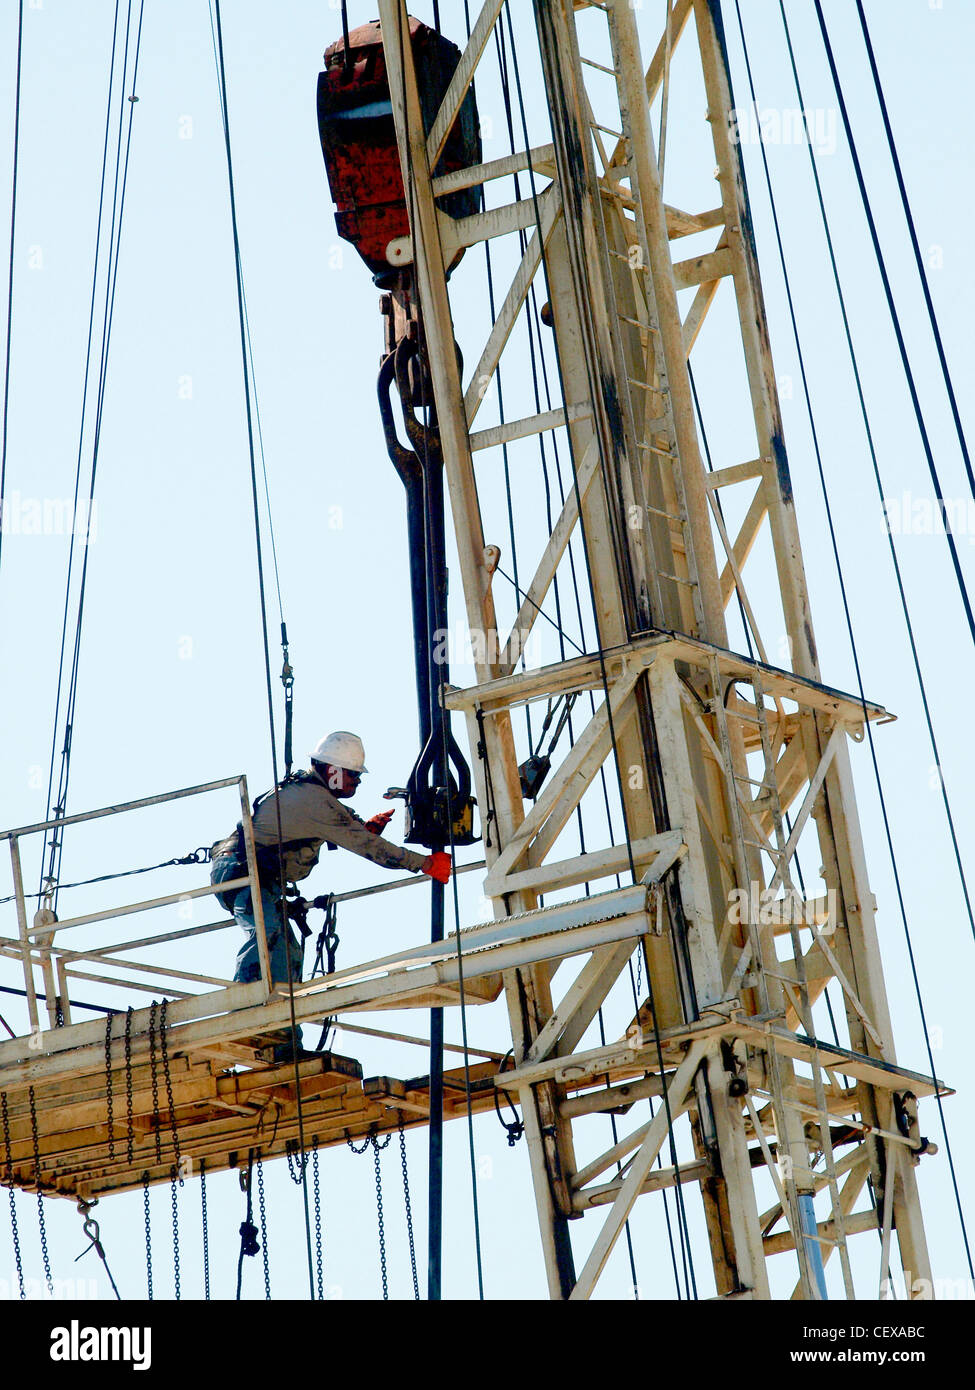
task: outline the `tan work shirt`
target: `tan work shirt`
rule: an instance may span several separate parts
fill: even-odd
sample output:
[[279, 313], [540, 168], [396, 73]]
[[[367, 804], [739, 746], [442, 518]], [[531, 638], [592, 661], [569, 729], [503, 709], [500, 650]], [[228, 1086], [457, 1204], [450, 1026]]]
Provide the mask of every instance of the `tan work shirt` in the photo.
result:
[[364, 822], [331, 793], [318, 779], [288, 783], [261, 801], [254, 819], [255, 842], [259, 847], [276, 845], [278, 841], [278, 824], [276, 802], [280, 802], [282, 842], [304, 840], [313, 842], [296, 850], [286, 850], [284, 859], [285, 881], [296, 882], [306, 879], [317, 863], [322, 844], [328, 841], [385, 867], [420, 872], [426, 856], [395, 844], [369, 831]]

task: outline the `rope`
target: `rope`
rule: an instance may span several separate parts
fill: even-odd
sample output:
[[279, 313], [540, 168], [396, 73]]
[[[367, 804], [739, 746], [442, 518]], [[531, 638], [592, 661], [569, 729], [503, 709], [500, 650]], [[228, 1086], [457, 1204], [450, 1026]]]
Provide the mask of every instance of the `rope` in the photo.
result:
[[[845, 581], [832, 515], [832, 509], [821, 456], [799, 338], [784, 250], [780, 234], [775, 202], [767, 160], [763, 144], [762, 152], [771, 207], [790, 310], [792, 326], [796, 341], [802, 384], [812, 433], [831, 542], [854, 664], [858, 694], [866, 712], [865, 696], [858, 650], [855, 637]], [[869, 719], [864, 720], [883, 821], [885, 835], [906, 941], [913, 981], [924, 1033], [926, 1048], [932, 1076], [936, 1074], [926, 1017], [903, 894], [900, 880], [900, 876], [887, 809], [886, 800], [872, 730]], [[814, 169], [822, 219], [827, 235], [835, 282], [840, 298], [848, 346], [854, 366], [863, 417], [867, 432], [875, 473], [878, 477], [876, 456], [864, 399], [862, 394], [860, 376], [852, 341], [846, 309], [833, 250], [833, 245], [814, 156], [811, 145], [807, 138], [807, 143]], [[939, 1112], [957, 1209], [970, 1272], [975, 1276], [966, 1227], [941, 1098], [936, 1091], [935, 1097]], [[802, 95], [791, 39], [791, 35], [783, 6], [780, 0], [780, 11], [786, 35], [794, 80], [801, 105]], [[752, 99], [757, 105], [757, 101], [740, 9], [737, 0], [735, 0], [736, 8]], [[895, 554], [895, 568], [909, 628], [910, 624], [903, 589], [900, 585], [900, 573]], [[830, 61], [838, 96], [842, 102], [834, 64]], [[852, 145], [852, 137], [848, 129], [848, 137]], [[863, 188], [864, 201], [866, 206], [866, 192]], [[893, 541], [890, 537], [892, 552], [894, 554]], [[824, 31], [824, 38], [828, 45], [828, 37]], [[916, 651], [911, 635], [912, 650]], [[920, 669], [915, 656], [918, 673]], [[827, 56], [832, 60], [831, 51]], [[814, 0], [819, 10], [818, 0]], [[928, 730], [933, 735], [933, 728]]]
[[[620, 793], [623, 828], [631, 878], [637, 881], [624, 794], [624, 781], [611, 707], [607, 674], [590, 557], [590, 549], [578, 477], [578, 467], [572, 447], [567, 394], [557, 339], [555, 349], [565, 426], [570, 443], [569, 452], [594, 623], [601, 677], [615, 767]], [[694, 1298], [697, 1298], [696, 1273], [689, 1252], [690, 1243], [687, 1234], [687, 1219], [674, 1134], [674, 1119], [665, 1085], [662, 1097], [667, 1118], [670, 1153], [676, 1176], [675, 1191], [682, 1233], [688, 1247], [690, 1279]], [[511, 46], [513, 70], [526, 151], [532, 149], [509, 4], [505, 0], [504, 11]], [[651, 977], [647, 969], [647, 984], [658, 1069], [662, 1082], [665, 1074], [663, 1055]], [[541, 221], [535, 172], [529, 158], [528, 170], [535, 215], [536, 234], [541, 238]], [[545, 255], [541, 259], [549, 303], [553, 300]], [[666, 804], [662, 787], [660, 791], [664, 813]], [[620, 580], [625, 592], [625, 576], [621, 575]], [[538, 9], [536, 0], [536, 14], [540, 17], [542, 12]]]
[[3, 522], [8, 444], [9, 406], [9, 393], [11, 372], [12, 320], [15, 254], [16, 211], [19, 161], [24, 3], [20, 0], [18, 11], [17, 55], [16, 60], [14, 134], [10, 226], [10, 245], [8, 279], [6, 340], [3, 402], [2, 444], [0, 444], [0, 558], [2, 558]]
[[[458, 887], [455, 874], [452, 879], [460, 997], [468, 1128], [468, 1137], [474, 1228], [474, 1239], [479, 1298], [484, 1300], [483, 1276], [476, 1166], [473, 1136], [473, 1116], [471, 1104], [465, 994], [459, 924]], [[431, 1143], [429, 1231], [431, 1235], [428, 1252], [428, 1297], [440, 1299], [441, 1258], [439, 1226], [435, 1244], [433, 1236], [435, 1219], [439, 1224], [441, 1211], [434, 1212], [434, 1200], [439, 1202], [442, 1191], [442, 1146], [435, 1154], [433, 1138]], [[433, 1135], [435, 1085], [440, 1087], [442, 1107], [442, 1010], [431, 1009], [430, 1128]], [[408, 169], [407, 188], [409, 221], [411, 228], [417, 225], [415, 201], [415, 177], [408, 141], [406, 151]], [[401, 71], [405, 71], [406, 34], [403, 29], [403, 6], [397, 8], [397, 36]], [[441, 756], [445, 771], [448, 765], [447, 717], [440, 705]], [[507, 448], [504, 452], [513, 561], [517, 576], [517, 559], [515, 553], [510, 488], [507, 472]], [[418, 343], [421, 359], [427, 357], [422, 315], [418, 319]], [[385, 1260], [381, 1205], [380, 1206], [380, 1232], [384, 1298], [388, 1296], [386, 1290]], [[433, 1063], [436, 1050], [435, 1039], [439, 1041], [439, 1076], [435, 1078]], [[381, 1203], [378, 1149], [375, 1154], [378, 1199]], [[431, 885], [431, 902], [436, 905], [438, 890], [442, 894], [442, 888], [435, 883]], [[430, 462], [425, 434], [425, 474], [429, 474]], [[454, 856], [453, 829], [449, 826], [449, 844], [452, 861]], [[503, 411], [499, 378], [499, 402]], [[425, 374], [421, 374], [425, 393]], [[438, 1120], [442, 1127], [442, 1109]]]
[[[279, 785], [273, 698], [258, 492], [250, 376], [248, 365], [242, 270], [234, 181], [220, 1], [214, 0], [219, 74], [227, 164], [240, 333], [256, 555], [272, 768], [275, 788]], [[288, 972], [290, 1025], [294, 1058], [294, 1070], [300, 1152], [303, 1160], [305, 1152], [303, 1106], [298, 1057], [300, 1040], [295, 1013], [291, 951], [291, 937], [284, 896], [284, 871], [280, 799], [275, 795], [280, 893], [279, 904], [285, 941], [285, 956]], [[310, 1212], [306, 1174], [302, 1173], [302, 1192], [305, 1226], [309, 1297], [314, 1301], [315, 1294]]]
[[343, 67], [347, 76], [351, 71], [353, 66], [349, 38], [349, 28], [347, 0], [341, 0], [341, 15], [343, 35]]
[[74, 1261], [76, 1263], [86, 1255], [91, 1249], [95, 1249], [105, 1268], [112, 1289], [117, 1300], [121, 1301], [121, 1295], [108, 1263], [104, 1248], [100, 1238], [100, 1232], [99, 1223], [91, 1217], [90, 1210], [94, 1203], [87, 1203], [79, 1201], [79, 1210], [83, 1216], [83, 1229], [89, 1240], [89, 1244]]
[[[470, 1061], [463, 959], [461, 940], [459, 905], [459, 892], [456, 874], [451, 874], [455, 937], [463, 1053], [469, 1162], [474, 1230], [474, 1241], [479, 1300], [484, 1301], [483, 1263], [481, 1245], [479, 1203], [470, 1076]], [[405, 1140], [402, 1133], [402, 1115], [400, 1121], [400, 1132], [413, 1278], [416, 1287], [416, 1271], [405, 1154]], [[444, 764], [447, 757], [447, 724], [449, 716], [445, 714], [441, 721]], [[452, 823], [448, 823], [451, 861], [455, 854]]]
[[[939, 784], [970, 929], [975, 940], [975, 916], [961, 854], [960, 846], [946, 784], [941, 772], [942, 762], [916, 642], [914, 630], [899, 560], [891, 529], [887, 525], [888, 542], [926, 725], [939, 776]], [[884, 500], [884, 487], [864, 393], [863, 385], [833, 243], [817, 163], [812, 145], [806, 142], [829, 254], [833, 279], [843, 320], [845, 337], [854, 375], [861, 417], [864, 425], [874, 477], [882, 507]], [[789, 27], [784, 10], [780, 8], [783, 20], [794, 82], [801, 101], [802, 94]]]
[[970, 633], [975, 643], [975, 614], [972, 609], [944, 499], [941, 485], [911, 366], [869, 197], [820, 1], [814, 0], [825, 49], [862, 201], [896, 339], [932, 483], [943, 514], [946, 539]]
[[[108, 149], [115, 76], [115, 58], [118, 39], [119, 15], [119, 0], [116, 0], [109, 74], [109, 87], [106, 109], [99, 197], [86, 349], [84, 378], [73, 499], [73, 516], [76, 517], [81, 484], [81, 472], [94, 332], [94, 326], [108, 161]], [[65, 588], [53, 730], [46, 804], [48, 817], [51, 813], [55, 762], [57, 754], [57, 738], [60, 714], [74, 555], [75, 529], [73, 525], [70, 541]], [[63, 757], [67, 752], [71, 730], [66, 727]], [[43, 865], [47, 836], [45, 831], [41, 857]], [[112, 219], [114, 224], [116, 203], [113, 197]], [[61, 779], [65, 775], [62, 761]], [[52, 843], [52, 866], [54, 857], [54, 848]]]
[[[628, 1218], [624, 1224], [624, 1230], [631, 1276], [631, 1285], [634, 1291], [634, 1299], [639, 1302], [639, 1282], [635, 1260], [635, 1254], [630, 1223]], [[601, 1047], [606, 1047], [606, 1037], [604, 1023], [603, 1007], [599, 1007], [597, 1014]], [[611, 1111], [609, 1115], [614, 1146], [619, 1142], [619, 1137], [616, 1117]], [[616, 1169], [618, 1176], [622, 1177], [623, 1169], [622, 1162], [618, 1159], [616, 1163]], [[611, 1082], [607, 1077], [606, 1090], [610, 1088]]]
[[[109, 1006], [86, 1003], [72, 999], [68, 1001], [72, 1009], [82, 1009], [104, 1013], [114, 1013], [119, 1011]], [[7, 986], [0, 986], [0, 993], [8, 994], [16, 997], [27, 998], [27, 991]], [[38, 1001], [46, 1002], [47, 996], [44, 992], [39, 992], [35, 994]], [[15, 1035], [11, 1031], [11, 1037]]]
[[[124, 165], [121, 160], [124, 107], [120, 108], [118, 142], [116, 151], [111, 233], [109, 244], [93, 443], [88, 503], [89, 521], [94, 497], [116, 289], [134, 113], [137, 102], [135, 91], [141, 45], [144, 0], [141, 0], [132, 72], [132, 89], [126, 135]], [[61, 816], [65, 811], [69, 779], [80, 661], [81, 640], [90, 548], [90, 526], [86, 524], [76, 623], [65, 719], [65, 733], [55, 814]], [[69, 553], [68, 577], [55, 715], [55, 728], [49, 777], [48, 812], [50, 816], [58, 721], [75, 533], [77, 528], [73, 525]], [[59, 840], [56, 829], [51, 834], [48, 881], [52, 886], [52, 907], [56, 908], [57, 894], [56, 884], [63, 850], [63, 835]], [[75, 502], [76, 515], [91, 346], [86, 366]], [[131, 25], [132, 0], [129, 0], [122, 68], [123, 85], [127, 68]], [[99, 199], [99, 236], [96, 241], [95, 284], [97, 280], [97, 253], [100, 236], [103, 198]], [[48, 832], [44, 832], [42, 859], [48, 843]], [[92, 312], [96, 288], [93, 282]], [[115, 42], [113, 35], [113, 79]]]
[[[531, 310], [527, 318], [528, 335], [536, 413], [542, 410], [539, 376], [539, 363], [547, 410], [552, 408], [552, 397], [541, 329], [541, 319], [534, 282], [528, 287]], [[516, 153], [507, 68], [507, 57], [503, 26], [498, 26], [496, 33], [499, 62], [511, 153]], [[571, 582], [580, 636], [585, 632], [573, 541], [570, 536], [567, 547]], [[546, 514], [549, 531], [553, 530], [552, 496], [546, 449], [546, 435], [539, 432], [538, 441], [546, 499]], [[514, 1146], [523, 1131], [523, 1123], [506, 1093], [514, 1118], [513, 1122], [505, 1121], [501, 1114], [499, 1100], [495, 1092], [495, 1110], [507, 1133], [509, 1146]], [[552, 578], [561, 660], [566, 658], [566, 636], [563, 625], [559, 578], [557, 574]], [[680, 1299], [680, 1282], [670, 1217], [668, 1195], [666, 1190], [662, 1191], [676, 1292]], [[601, 765], [599, 773], [610, 843], [615, 842], [605, 767]], [[638, 1300], [639, 1290], [630, 1224], [627, 1220], [625, 1229], [634, 1295]], [[560, 502], [564, 506], [566, 497], [557, 438], [551, 438]], [[643, 958], [638, 954], [638, 978], [634, 984], [632, 961], [628, 966], [635, 1015], [639, 1013], [639, 972]], [[585, 852], [585, 835], [582, 808], [580, 804], [576, 809], [581, 854]], [[565, 716], [568, 724], [570, 748], [575, 742], [570, 709]], [[596, 707], [593, 693], [589, 692], [590, 711], [594, 715]], [[519, 179], [514, 175], [516, 199], [521, 196]], [[523, 255], [527, 245], [524, 231], [520, 236]], [[615, 1143], [617, 1136], [615, 1118], [611, 1117]], [[533, 603], [534, 608], [551, 622], [546, 613]], [[621, 887], [621, 878], [616, 874], [616, 885]], [[547, 714], [543, 733], [550, 719]], [[658, 1155], [658, 1167], [663, 1165]]]
[[894, 138], [886, 102], [863, 7], [861, 0], [856, 0], [857, 9], [893, 166], [904, 211], [930, 323], [936, 346], [954, 423], [971, 491], [975, 497], [975, 476], [961, 419], [953, 383], [931, 294], [929, 282]]
[[[285, 777], [291, 776], [292, 761], [293, 698], [294, 674], [290, 662], [288, 634], [284, 614], [277, 549], [267, 467], [249, 313], [241, 269], [240, 297], [256, 429], [257, 447], [261, 465], [274, 579], [281, 633], [282, 665], [281, 679], [284, 690], [285, 731], [284, 744]], [[222, 123], [226, 129], [227, 111], [224, 89], [220, 81], [221, 59], [218, 47], [212, 3], [208, 9]]]
[[[57, 892], [143, 874], [172, 866], [197, 865], [208, 862], [209, 849], [205, 847], [200, 847], [183, 856], [176, 857], [149, 866], [99, 875], [88, 879], [65, 884], [57, 883]], [[42, 891], [22, 894], [25, 899], [45, 899], [51, 894], [49, 888]], [[5, 904], [15, 900], [17, 895], [13, 894], [0, 899], [0, 904]]]

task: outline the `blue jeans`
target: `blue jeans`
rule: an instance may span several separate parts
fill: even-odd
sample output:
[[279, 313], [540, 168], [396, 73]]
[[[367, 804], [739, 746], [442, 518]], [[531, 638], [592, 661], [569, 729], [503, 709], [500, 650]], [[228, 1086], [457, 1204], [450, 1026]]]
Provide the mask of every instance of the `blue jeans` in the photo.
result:
[[[290, 949], [292, 978], [296, 982], [302, 978], [303, 945], [298, 942], [282, 914], [280, 899], [263, 885], [261, 899], [273, 981], [286, 983], [288, 979], [288, 958], [285, 952]], [[235, 982], [249, 983], [260, 979], [260, 960], [250, 887], [244, 887], [227, 894], [228, 899], [233, 899], [232, 908], [234, 917], [246, 934], [246, 939], [236, 958]], [[216, 884], [247, 874], [234, 856], [224, 855], [214, 859], [211, 869], [211, 883]]]

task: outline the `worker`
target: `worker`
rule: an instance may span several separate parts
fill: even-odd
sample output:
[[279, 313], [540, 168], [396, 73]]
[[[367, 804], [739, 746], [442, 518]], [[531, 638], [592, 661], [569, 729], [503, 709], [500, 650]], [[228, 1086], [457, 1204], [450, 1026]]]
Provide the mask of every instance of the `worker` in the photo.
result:
[[[281, 860], [286, 885], [305, 880], [315, 867], [323, 844], [345, 848], [384, 867], [422, 873], [442, 883], [448, 883], [452, 866], [450, 855], [438, 852], [426, 857], [384, 839], [382, 834], [394, 811], [383, 812], [364, 822], [341, 802], [354, 796], [366, 768], [362, 740], [348, 731], [334, 731], [319, 741], [311, 755], [311, 771], [296, 772], [276, 790], [264, 794], [255, 800], [252, 817], [272, 981], [288, 983], [290, 954], [292, 982], [301, 980], [303, 947], [282, 915]], [[235, 982], [247, 983], [261, 979], [260, 961], [250, 888], [241, 888], [217, 896], [247, 934], [236, 960]], [[242, 826], [239, 822], [234, 834], [211, 847], [211, 883], [216, 884], [248, 875]]]

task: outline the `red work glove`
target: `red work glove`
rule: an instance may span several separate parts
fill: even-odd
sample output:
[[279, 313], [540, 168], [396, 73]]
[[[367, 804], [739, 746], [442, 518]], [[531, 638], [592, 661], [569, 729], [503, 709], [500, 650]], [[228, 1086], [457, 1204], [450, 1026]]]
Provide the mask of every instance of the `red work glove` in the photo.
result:
[[392, 809], [375, 815], [365, 822], [366, 829], [375, 835], [381, 835], [395, 813]]
[[421, 870], [424, 874], [442, 884], [448, 884], [453, 867], [450, 855], [443, 852], [436, 852], [424, 860]]

